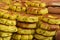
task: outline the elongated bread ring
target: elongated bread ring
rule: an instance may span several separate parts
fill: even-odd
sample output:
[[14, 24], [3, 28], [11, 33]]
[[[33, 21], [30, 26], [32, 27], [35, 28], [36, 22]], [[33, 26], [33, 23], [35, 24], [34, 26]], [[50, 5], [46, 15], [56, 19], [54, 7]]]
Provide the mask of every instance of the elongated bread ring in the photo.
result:
[[60, 10], [59, 12], [60, 8], [60, 7], [48, 7], [49, 13], [54, 14], [60, 14]]
[[43, 18], [39, 20], [41, 20], [50, 24], [60, 24], [60, 19], [58, 14], [47, 14], [41, 17]]
[[0, 31], [0, 37], [8, 37], [12, 35], [12, 33], [4, 32]]
[[1, 37], [0, 36], [1, 40], [10, 40], [11, 38], [11, 36], [7, 37]]
[[[53, 40], [53, 37], [48, 37], [50, 38], [42, 39], [44, 40]], [[41, 40], [41, 39], [37, 39], [40, 40]]]
[[18, 29], [17, 33], [22, 34], [34, 34], [35, 32], [35, 30], [33, 29], [26, 29], [18, 28]]
[[43, 15], [48, 13], [48, 9], [46, 8], [40, 8], [28, 7], [27, 9], [27, 13], [30, 14], [43, 14]]
[[20, 13], [17, 19], [19, 21], [26, 22], [35, 23], [33, 22], [38, 22], [38, 20], [39, 16], [37, 16], [29, 14], [24, 13]]
[[16, 21], [15, 20], [11, 20], [2, 18], [0, 18], [0, 23], [3, 24], [11, 26], [15, 26], [16, 25]]
[[24, 40], [22, 39], [27, 40], [32, 40], [33, 39], [33, 35], [26, 35], [14, 34], [12, 37], [13, 39], [18, 40]]
[[27, 23], [17, 22], [17, 26], [23, 28], [32, 28], [30, 29], [36, 28], [36, 23], [30, 24], [31, 23]]
[[13, 34], [12, 37], [12, 39], [20, 40], [21, 39], [21, 35], [17, 34]]
[[39, 21], [37, 25], [40, 27], [38, 28], [41, 28], [45, 30], [54, 31], [58, 29], [59, 29], [59, 25], [56, 25], [52, 24], [54, 25], [50, 24], [46, 23], [47, 22]]
[[8, 10], [0, 9], [0, 17], [13, 20], [17, 19], [17, 15], [18, 16], [16, 12], [13, 12]]
[[39, 40], [43, 40], [49, 38], [53, 39], [51, 38], [53, 37], [47, 37], [37, 34], [35, 34], [34, 37]]
[[0, 29], [1, 31], [10, 32], [17, 32], [17, 30], [16, 26], [11, 26], [1, 25], [0, 23]]
[[49, 31], [43, 30], [38, 28], [37, 30], [36, 28], [36, 33], [49, 37], [50, 36], [54, 36], [56, 33], [56, 31]]

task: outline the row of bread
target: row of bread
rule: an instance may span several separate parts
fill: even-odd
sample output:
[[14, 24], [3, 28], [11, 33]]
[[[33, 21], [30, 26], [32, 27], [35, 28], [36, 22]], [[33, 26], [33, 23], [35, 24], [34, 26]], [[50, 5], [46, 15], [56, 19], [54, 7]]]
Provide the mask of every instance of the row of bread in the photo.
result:
[[[9, 11], [1, 9], [0, 10], [0, 18], [4, 18], [13, 20], [17, 19], [19, 21], [31, 22], [37, 22], [39, 17], [40, 16], [42, 15], [38, 15], [26, 14], [26, 12], [13, 12], [9, 10]], [[47, 9], [45, 12], [48, 11]], [[43, 9], [42, 12], [44, 11]], [[30, 21], [30, 20], [31, 20], [32, 21]]]
[[[0, 2], [0, 6], [1, 4], [0, 8], [5, 9], [7, 9], [19, 12], [26, 12], [28, 14], [47, 14], [48, 13], [47, 9], [48, 10], [46, 7], [46, 4], [39, 1], [34, 1], [30, 2], [32, 1], [27, 1], [23, 2], [15, 1], [13, 3], [13, 1], [9, 4], [8, 4], [4, 2]], [[34, 7], [37, 6], [39, 7]], [[27, 6], [27, 7], [26, 8], [26, 6]], [[43, 12], [42, 13], [42, 11], [43, 11]], [[45, 11], [46, 11], [46, 12], [45, 13]]]

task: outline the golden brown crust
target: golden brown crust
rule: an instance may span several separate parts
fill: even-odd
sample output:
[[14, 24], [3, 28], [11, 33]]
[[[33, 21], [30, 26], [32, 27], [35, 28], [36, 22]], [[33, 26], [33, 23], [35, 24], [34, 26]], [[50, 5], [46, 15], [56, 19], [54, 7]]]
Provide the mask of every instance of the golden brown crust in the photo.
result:
[[20, 40], [32, 40], [33, 39], [33, 35], [23, 35], [17, 34], [13, 34], [12, 37], [13, 39]]
[[0, 23], [0, 29], [1, 31], [10, 32], [17, 32], [17, 27], [15, 26], [11, 26], [1, 25]]
[[37, 30], [36, 28], [36, 33], [44, 36], [51, 37], [55, 35], [56, 33], [56, 31], [50, 31], [44, 30], [40, 28], [38, 28]]
[[38, 20], [39, 16], [31, 15], [24, 13], [20, 13], [17, 19], [18, 21], [25, 22], [30, 22], [31, 23], [38, 22]]
[[3, 2], [0, 2], [0, 8], [3, 9], [9, 9], [9, 5]]
[[54, 37], [47, 37], [42, 35], [36, 34], [35, 33], [34, 37], [39, 40], [42, 40], [51, 38], [52, 39]]
[[38, 8], [34, 7], [36, 8], [32, 7], [28, 7], [27, 9], [27, 13], [32, 14], [47, 14], [48, 13], [48, 9], [46, 8]]
[[60, 0], [41, 0], [41, 2], [45, 2], [47, 5], [48, 6], [60, 6], [58, 3], [60, 2]]
[[31, 29], [36, 28], [36, 23], [30, 24], [32, 23], [29, 23], [17, 22], [17, 26], [23, 28], [33, 28]]
[[6, 32], [4, 32], [0, 31], [0, 37], [8, 37], [12, 35], [12, 33]]
[[[60, 24], [60, 19], [59, 14], [52, 14], [54, 15], [50, 14], [47, 14], [41, 17], [43, 18], [39, 20], [41, 20], [50, 24]], [[55, 15], [56, 15], [56, 16], [55, 17]]]
[[60, 10], [59, 12], [60, 8], [60, 7], [48, 7], [49, 13], [54, 14], [60, 14]]
[[17, 18], [18, 14], [17, 16], [17, 13], [10, 10], [8, 10], [0, 9], [0, 17], [13, 20]]
[[18, 28], [18, 29], [17, 33], [22, 34], [34, 34], [35, 32], [35, 30], [33, 29], [28, 29]]
[[39, 28], [45, 29], [46, 30], [50, 30], [51, 31], [59, 29], [59, 25], [56, 25], [52, 24], [54, 25], [41, 21], [38, 23]]

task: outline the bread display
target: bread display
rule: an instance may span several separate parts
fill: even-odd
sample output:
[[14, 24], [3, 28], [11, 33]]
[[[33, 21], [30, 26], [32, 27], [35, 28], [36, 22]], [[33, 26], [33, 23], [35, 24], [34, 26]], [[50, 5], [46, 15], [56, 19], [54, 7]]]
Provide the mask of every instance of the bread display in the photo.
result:
[[[56, 14], [50, 13], [48, 10], [50, 9], [48, 8], [52, 6], [49, 4], [51, 2], [47, 3], [50, 5], [48, 7], [45, 2], [43, 2], [40, 0], [0, 0], [0, 40], [36, 40], [34, 39], [39, 40], [53, 40], [53, 36], [55, 36], [57, 31], [57, 29], [59, 29], [60, 24], [59, 26], [60, 22], [60, 18], [58, 14], [54, 15]], [[55, 8], [58, 10], [60, 9]], [[53, 9], [53, 10], [57, 11], [54, 9]], [[55, 4], [54, 6], [56, 6]]]

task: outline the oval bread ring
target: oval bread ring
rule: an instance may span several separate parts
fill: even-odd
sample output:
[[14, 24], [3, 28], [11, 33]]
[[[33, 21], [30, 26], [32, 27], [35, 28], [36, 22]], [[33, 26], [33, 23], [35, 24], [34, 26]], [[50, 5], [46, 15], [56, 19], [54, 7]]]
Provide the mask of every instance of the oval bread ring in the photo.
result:
[[10, 40], [11, 38], [11, 36], [7, 37], [2, 38], [2, 40]]
[[8, 10], [0, 9], [0, 17], [3, 18], [14, 20], [17, 19], [18, 14], [15, 12], [13, 12]]
[[60, 11], [60, 7], [48, 7], [49, 13], [54, 14], [59, 14], [60, 13], [59, 9]]
[[28, 7], [27, 10], [27, 14], [42, 14], [43, 15], [48, 13], [48, 9], [46, 8], [40, 8]]
[[35, 30], [33, 29], [26, 29], [18, 28], [18, 29], [17, 33], [22, 34], [34, 34], [35, 32]]
[[[17, 22], [17, 26], [21, 28], [30, 28], [28, 29], [32, 28], [30, 29], [36, 28], [36, 23], [30, 24], [32, 23], [29, 23]], [[33, 25], [34, 25], [34, 26], [33, 27]]]
[[[48, 37], [50, 38], [43, 39], [44, 40], [53, 40], [53, 37]], [[41, 40], [41, 39], [37, 39], [37, 40]]]
[[49, 38], [53, 39], [51, 38], [53, 37], [47, 37], [37, 34], [35, 34], [34, 37], [39, 40], [43, 40]]
[[20, 40], [21, 39], [21, 35], [15, 33], [12, 35], [12, 39]]
[[60, 1], [57, 1], [53, 2], [47, 3], [47, 6], [50, 7], [59, 7], [60, 5]]
[[24, 13], [20, 13], [17, 19], [17, 21], [24, 22], [34, 23], [38, 22], [38, 20], [39, 16], [28, 14]]
[[[25, 39], [33, 39], [33, 35], [25, 35], [15, 34], [11, 37], [16, 40], [19, 40], [22, 39], [20, 40]], [[24, 38], [23, 39], [23, 37], [24, 37]]]
[[0, 29], [1, 31], [10, 32], [17, 32], [17, 27], [15, 26], [11, 26], [1, 25], [0, 23]]
[[39, 20], [41, 20], [50, 24], [60, 24], [60, 19], [58, 14], [47, 14], [41, 17], [43, 18]]
[[37, 25], [40, 27], [38, 28], [41, 28], [45, 30], [54, 31], [58, 29], [59, 29], [59, 25], [56, 25], [52, 24], [54, 25], [50, 24], [46, 23], [47, 22], [39, 21]]
[[55, 35], [56, 33], [56, 31], [49, 31], [41, 29], [37, 28], [39, 29], [36, 29], [36, 33], [37, 33], [44, 36], [51, 37]]
[[12, 33], [4, 32], [0, 31], [0, 37], [8, 37], [12, 35]]
[[11, 38], [11, 36], [7, 37], [0, 37], [0, 40], [10, 40]]
[[11, 26], [15, 26], [16, 24], [16, 20], [12, 20], [1, 18], [0, 19], [0, 24], [8, 25]]

